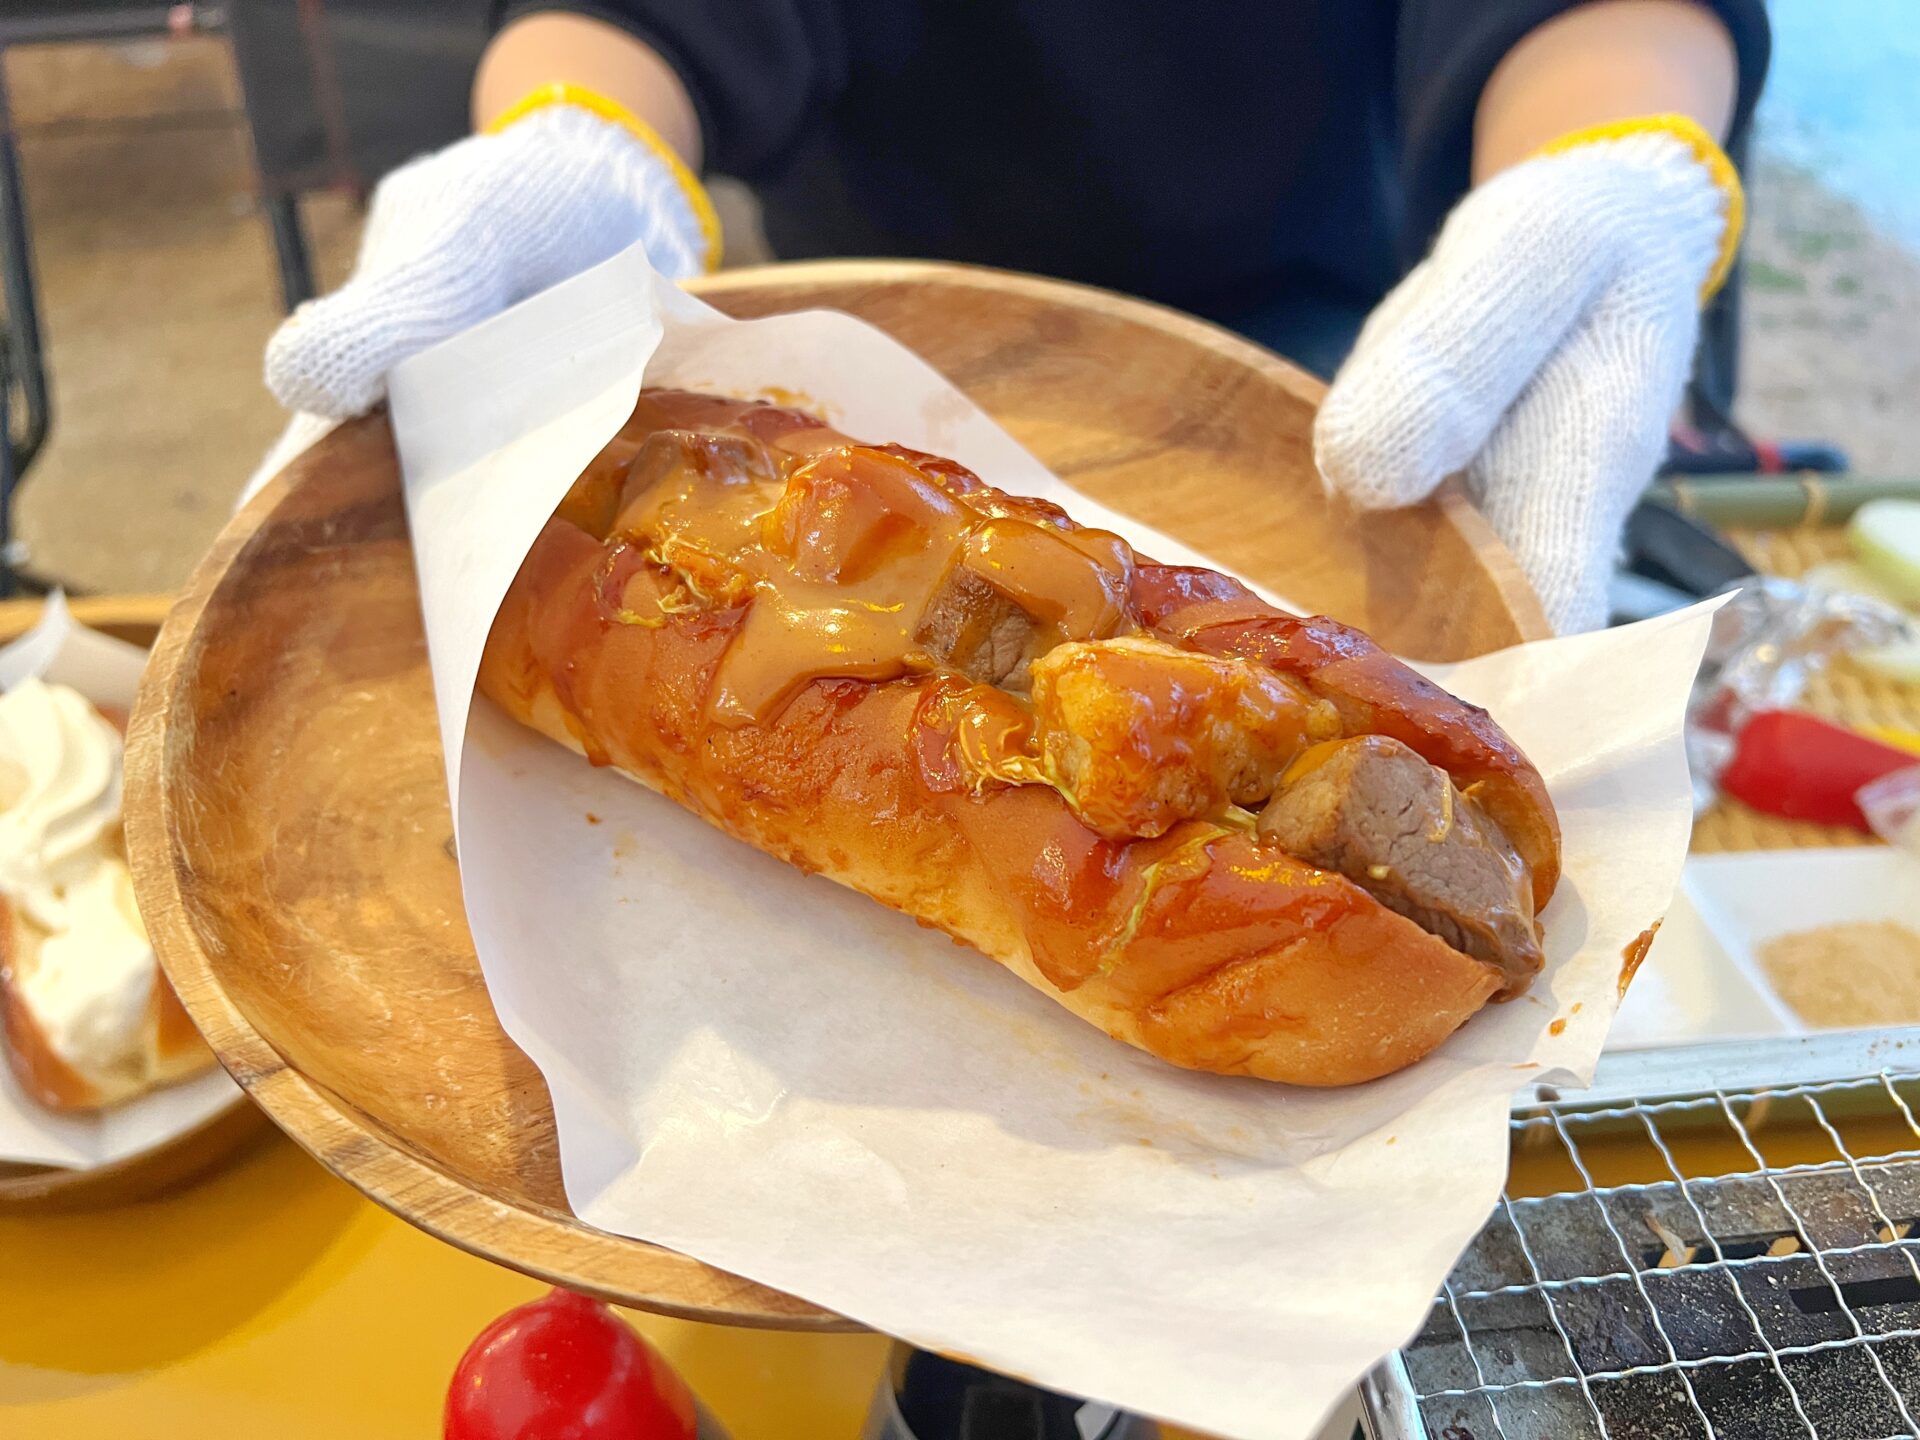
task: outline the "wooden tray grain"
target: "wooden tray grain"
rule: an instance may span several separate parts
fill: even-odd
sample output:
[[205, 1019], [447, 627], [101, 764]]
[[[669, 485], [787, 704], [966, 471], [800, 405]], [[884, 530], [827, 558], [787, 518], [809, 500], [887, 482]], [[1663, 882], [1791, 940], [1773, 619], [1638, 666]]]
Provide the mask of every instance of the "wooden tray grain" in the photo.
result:
[[[234, 520], [196, 573], [163, 629], [131, 727], [128, 814], [136, 884], [166, 968], [226, 1066], [275, 1121], [337, 1173], [414, 1223], [459, 1246], [544, 1278], [640, 1307], [730, 1323], [826, 1327], [845, 1323], [813, 1306], [653, 1246], [593, 1231], [571, 1217], [562, 1194], [548, 1097], [540, 1076], [500, 1030], [482, 985], [463, 916], [411, 559], [390, 432], [380, 415], [348, 424], [292, 466]], [[859, 314], [917, 348], [1069, 481], [1311, 606], [1363, 624], [1397, 650], [1431, 658], [1457, 658], [1544, 633], [1538, 606], [1506, 553], [1459, 495], [1395, 517], [1358, 518], [1324, 498], [1309, 453], [1318, 382], [1246, 342], [1166, 310], [1079, 287], [949, 265], [845, 262], [733, 272], [703, 283], [702, 294], [739, 316], [826, 305]]]
[[[232, 1104], [170, 1140], [106, 1165], [81, 1170], [0, 1162], [0, 1206], [56, 1209], [107, 1206], [131, 1202], [158, 1193], [206, 1172], [267, 1129], [258, 1110], [236, 1094]], [[144, 648], [151, 646], [170, 605], [169, 597], [153, 595], [77, 597], [68, 604], [78, 622]], [[0, 600], [0, 644], [11, 642], [33, 626], [42, 614], [41, 600]]]

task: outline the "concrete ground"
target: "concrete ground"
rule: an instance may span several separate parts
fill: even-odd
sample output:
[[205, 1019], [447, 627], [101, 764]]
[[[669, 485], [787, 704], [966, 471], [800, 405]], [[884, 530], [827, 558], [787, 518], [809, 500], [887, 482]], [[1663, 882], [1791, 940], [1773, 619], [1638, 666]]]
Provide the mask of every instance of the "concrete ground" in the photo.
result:
[[[129, 48], [79, 46], [24, 49], [8, 53], [54, 392], [52, 438], [30, 473], [16, 515], [34, 573], [91, 591], [156, 591], [176, 585], [222, 524], [240, 484], [277, 431], [280, 417], [260, 381], [260, 351], [281, 313], [271, 245], [252, 195], [252, 167], [231, 62], [223, 40], [201, 38]], [[324, 196], [309, 207], [316, 257], [323, 273], [338, 277], [351, 255], [357, 221], [346, 203]]]
[[[269, 235], [253, 200], [250, 157], [225, 42], [199, 38], [130, 48], [79, 46], [13, 51], [5, 57], [19, 126], [54, 388], [53, 437], [31, 473], [16, 516], [36, 574], [90, 591], [157, 591], [177, 584], [220, 527], [243, 480], [278, 430], [282, 418], [260, 381], [260, 351], [281, 313]], [[1763, 162], [1754, 180], [1744, 417], [1763, 434], [1831, 437], [1850, 447], [1863, 471], [1920, 474], [1920, 415], [1910, 400], [1920, 389], [1920, 262], [1870, 229], [1855, 210], [1804, 174]], [[351, 204], [325, 195], [306, 204], [321, 280], [335, 284], [350, 263], [358, 222]]]

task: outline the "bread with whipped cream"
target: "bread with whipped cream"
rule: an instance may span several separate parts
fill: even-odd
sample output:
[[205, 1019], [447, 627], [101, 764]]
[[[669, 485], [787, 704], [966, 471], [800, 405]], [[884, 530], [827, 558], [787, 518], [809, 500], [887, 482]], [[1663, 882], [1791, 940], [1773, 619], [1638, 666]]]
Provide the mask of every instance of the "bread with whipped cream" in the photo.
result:
[[207, 1069], [213, 1059], [161, 973], [134, 901], [121, 832], [122, 736], [114, 723], [72, 688], [30, 678], [0, 696], [0, 1012], [9, 1064], [22, 1090], [44, 1106], [63, 1111], [97, 1110]]

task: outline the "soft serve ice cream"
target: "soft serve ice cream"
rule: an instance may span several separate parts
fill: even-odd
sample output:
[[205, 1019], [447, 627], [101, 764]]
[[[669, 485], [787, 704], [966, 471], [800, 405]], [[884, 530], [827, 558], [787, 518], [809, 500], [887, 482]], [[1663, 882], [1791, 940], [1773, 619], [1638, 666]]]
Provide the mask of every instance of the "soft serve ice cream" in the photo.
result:
[[0, 696], [0, 894], [15, 913], [6, 962], [13, 1000], [25, 1008], [51, 1053], [98, 1088], [123, 1089], [146, 1079], [148, 1039], [158, 977], [153, 952], [135, 905], [120, 839], [122, 740], [115, 728], [79, 693], [64, 686], [28, 678]]

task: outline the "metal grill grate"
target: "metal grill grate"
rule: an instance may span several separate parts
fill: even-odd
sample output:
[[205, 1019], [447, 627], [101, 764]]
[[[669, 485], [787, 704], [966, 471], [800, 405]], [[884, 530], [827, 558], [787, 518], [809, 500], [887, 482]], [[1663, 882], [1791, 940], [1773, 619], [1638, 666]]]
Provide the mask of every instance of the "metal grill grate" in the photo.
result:
[[1379, 1440], [1863, 1440], [1920, 1435], [1920, 1030], [1608, 1056], [1593, 1091], [1543, 1094], [1512, 1117], [1516, 1180], [1448, 1278], [1417, 1337], [1381, 1367], [1364, 1386], [1368, 1423]]

